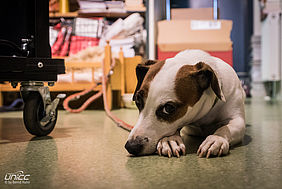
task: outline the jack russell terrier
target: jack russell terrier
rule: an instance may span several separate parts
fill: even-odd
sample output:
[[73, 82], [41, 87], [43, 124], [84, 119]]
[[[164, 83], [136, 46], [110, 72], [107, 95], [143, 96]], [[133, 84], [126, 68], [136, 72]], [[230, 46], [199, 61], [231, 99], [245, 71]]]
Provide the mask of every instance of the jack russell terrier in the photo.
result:
[[186, 50], [179, 53], [173, 58], [166, 59], [165, 61], [154, 61], [150, 60], [143, 64], [139, 64], [136, 68], [136, 73], [138, 82], [133, 98], [139, 110], [139, 115], [137, 123], [129, 135], [125, 147], [129, 153], [137, 156], [142, 155], [152, 154], [156, 152], [160, 155], [171, 157], [176, 156], [185, 155], [185, 146], [180, 135], [180, 131], [188, 135], [205, 136], [205, 139], [199, 147], [197, 154], [200, 157], [220, 156], [228, 154], [230, 145], [234, 145], [242, 141], [245, 131], [245, 114], [244, 107], [245, 93], [241, 86], [241, 83], [232, 67], [219, 58], [214, 57], [203, 51], [199, 50]]

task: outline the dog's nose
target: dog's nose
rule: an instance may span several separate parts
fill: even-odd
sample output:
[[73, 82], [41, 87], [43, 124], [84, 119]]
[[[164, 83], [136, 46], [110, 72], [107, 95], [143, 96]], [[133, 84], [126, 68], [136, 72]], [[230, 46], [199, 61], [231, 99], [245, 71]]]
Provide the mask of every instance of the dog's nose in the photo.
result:
[[135, 155], [136, 156], [140, 154], [142, 152], [144, 145], [145, 142], [148, 142], [148, 138], [147, 137], [143, 138], [138, 136], [138, 137], [135, 138], [137, 139], [132, 139], [127, 141], [125, 145], [126, 150], [131, 154]]

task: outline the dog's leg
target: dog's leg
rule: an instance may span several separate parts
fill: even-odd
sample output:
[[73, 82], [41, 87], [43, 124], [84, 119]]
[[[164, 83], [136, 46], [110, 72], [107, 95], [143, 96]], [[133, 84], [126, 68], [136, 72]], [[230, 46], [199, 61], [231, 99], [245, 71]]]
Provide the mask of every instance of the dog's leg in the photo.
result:
[[169, 158], [173, 155], [177, 157], [180, 157], [180, 153], [182, 153], [182, 155], [185, 155], [186, 153], [185, 146], [180, 135], [179, 131], [178, 131], [175, 133], [176, 134], [169, 137], [165, 137], [163, 138], [158, 142], [157, 149], [159, 155], [168, 156]]
[[202, 130], [199, 126], [191, 125], [186, 125], [188, 126], [184, 126], [181, 130], [181, 135], [184, 136], [182, 135], [195, 136], [205, 136]]
[[230, 120], [228, 124], [217, 129], [213, 135], [209, 135], [203, 142], [200, 146], [196, 154], [200, 156], [198, 157], [205, 157], [209, 158], [210, 154], [211, 155], [219, 156], [228, 154], [229, 150], [229, 146], [241, 142], [244, 135], [245, 129], [245, 122], [243, 118], [241, 117], [237, 117], [237, 118]]

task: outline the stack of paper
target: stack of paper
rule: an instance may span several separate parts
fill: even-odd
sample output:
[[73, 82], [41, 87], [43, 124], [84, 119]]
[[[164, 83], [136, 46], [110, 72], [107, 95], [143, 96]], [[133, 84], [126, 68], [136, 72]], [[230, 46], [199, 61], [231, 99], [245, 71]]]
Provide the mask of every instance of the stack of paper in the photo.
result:
[[126, 10], [124, 8], [124, 3], [121, 1], [110, 1], [84, 0], [80, 0], [79, 2], [80, 8], [80, 12], [87, 13], [111, 12], [126, 12]]
[[94, 0], [96, 1], [90, 0], [79, 0], [80, 10], [82, 12], [106, 12], [106, 3], [105, 5], [104, 1]]

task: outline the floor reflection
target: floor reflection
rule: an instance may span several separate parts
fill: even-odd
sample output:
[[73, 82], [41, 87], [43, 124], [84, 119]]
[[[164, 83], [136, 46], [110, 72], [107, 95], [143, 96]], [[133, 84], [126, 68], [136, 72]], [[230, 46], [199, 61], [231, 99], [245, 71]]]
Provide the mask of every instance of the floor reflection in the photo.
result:
[[[57, 168], [58, 155], [58, 151], [56, 143], [52, 136], [44, 136], [42, 137], [33, 137], [28, 143], [26, 148], [24, 152], [24, 161], [23, 163], [25, 172], [29, 173], [31, 175], [30, 178], [30, 182], [34, 184], [37, 182], [41, 183], [45, 183], [47, 184], [51, 182], [52, 182], [52, 178]], [[41, 181], [44, 180], [43, 182]]]
[[[23, 142], [27, 142], [35, 139], [34, 136], [29, 133], [28, 132], [25, 128], [23, 121], [21, 118], [0, 118], [0, 144], [11, 143]], [[55, 138], [62, 138], [71, 137], [70, 130], [73, 129], [69, 127], [67, 128], [56, 128], [56, 125], [54, 130], [50, 135]]]

